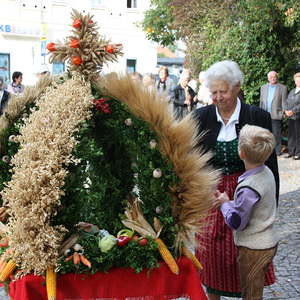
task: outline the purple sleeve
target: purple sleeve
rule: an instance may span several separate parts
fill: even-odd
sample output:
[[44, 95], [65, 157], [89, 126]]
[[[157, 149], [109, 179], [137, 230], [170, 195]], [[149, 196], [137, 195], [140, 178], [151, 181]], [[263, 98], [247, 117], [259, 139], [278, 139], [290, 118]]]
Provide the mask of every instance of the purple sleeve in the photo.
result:
[[246, 187], [242, 187], [244, 188], [239, 189], [236, 196], [236, 199], [232, 201], [226, 202], [221, 205], [221, 211], [224, 217], [226, 223], [231, 229], [240, 231], [244, 229], [247, 225], [249, 221], [253, 208], [256, 203], [260, 198], [259, 194], [253, 189]]

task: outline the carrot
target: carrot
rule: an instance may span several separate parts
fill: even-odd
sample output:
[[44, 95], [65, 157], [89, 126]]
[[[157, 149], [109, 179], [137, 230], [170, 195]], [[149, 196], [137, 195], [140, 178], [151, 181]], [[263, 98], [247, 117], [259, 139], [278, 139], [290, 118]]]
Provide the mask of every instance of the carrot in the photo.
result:
[[70, 261], [73, 257], [73, 255], [71, 255], [65, 259], [65, 263], [66, 262]]
[[203, 268], [201, 264], [194, 254], [185, 246], [182, 246], [182, 254], [191, 260], [196, 268], [198, 269], [196, 270], [202, 270]]
[[73, 263], [76, 265], [80, 263], [80, 257], [78, 253], [76, 252], [74, 252], [73, 257]]
[[86, 258], [82, 255], [79, 255], [80, 257], [81, 262], [89, 268], [91, 268], [91, 262]]
[[174, 258], [164, 243], [160, 238], [156, 238], [155, 240], [158, 245], [158, 249], [163, 259], [169, 267], [172, 272], [177, 275], [179, 274], [179, 268]]

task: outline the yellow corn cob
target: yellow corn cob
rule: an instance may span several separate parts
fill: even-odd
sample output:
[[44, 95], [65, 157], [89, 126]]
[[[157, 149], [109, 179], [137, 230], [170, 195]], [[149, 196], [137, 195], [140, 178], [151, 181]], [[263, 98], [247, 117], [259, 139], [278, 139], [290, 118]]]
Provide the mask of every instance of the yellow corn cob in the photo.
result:
[[55, 272], [53, 267], [48, 267], [46, 273], [46, 284], [47, 294], [48, 300], [56, 300], [56, 272]]
[[16, 268], [16, 265], [14, 261], [13, 260], [9, 260], [3, 269], [0, 274], [0, 281], [3, 282], [7, 280], [12, 273]]
[[184, 245], [182, 248], [182, 254], [191, 260], [197, 269], [198, 270], [202, 270], [203, 268], [201, 264], [194, 254], [186, 247]]
[[156, 238], [155, 241], [156, 241], [158, 245], [158, 249], [163, 259], [169, 267], [172, 272], [177, 275], [179, 274], [179, 268], [175, 260], [170, 252], [164, 243], [160, 238]]

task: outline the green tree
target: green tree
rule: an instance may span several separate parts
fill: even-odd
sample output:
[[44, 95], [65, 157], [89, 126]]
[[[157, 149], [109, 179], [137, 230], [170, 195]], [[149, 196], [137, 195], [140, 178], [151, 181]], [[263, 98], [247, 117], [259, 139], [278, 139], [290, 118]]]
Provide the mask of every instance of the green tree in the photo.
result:
[[267, 71], [276, 70], [280, 75], [280, 80], [290, 86], [292, 85], [292, 76], [298, 67], [297, 61], [299, 56], [300, 26], [300, 14], [297, 0], [224, 0], [193, 0], [189, 1], [173, 0], [165, 8], [173, 17], [173, 22], [170, 26], [175, 29], [178, 37], [185, 41], [187, 46], [186, 55], [187, 63], [195, 75], [204, 70], [213, 63], [219, 60], [229, 59], [237, 61], [245, 74], [245, 81], [243, 87], [248, 103], [257, 103], [259, 96], [259, 88], [266, 80]]

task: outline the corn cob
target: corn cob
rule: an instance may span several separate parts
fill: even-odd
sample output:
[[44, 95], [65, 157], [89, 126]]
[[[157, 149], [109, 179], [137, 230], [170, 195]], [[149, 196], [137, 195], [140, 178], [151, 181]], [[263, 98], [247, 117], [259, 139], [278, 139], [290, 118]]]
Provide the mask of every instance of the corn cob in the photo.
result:
[[0, 264], [0, 275], [2, 271], [3, 270], [7, 263], [7, 262], [3, 260]]
[[158, 249], [163, 259], [169, 267], [172, 272], [177, 275], [179, 274], [179, 268], [175, 260], [170, 252], [164, 243], [160, 238], [156, 238], [155, 240], [158, 245]]
[[196, 270], [202, 270], [203, 268], [201, 264], [194, 254], [185, 246], [182, 246], [182, 254], [191, 260], [196, 268], [198, 269]]
[[57, 280], [56, 276], [56, 272], [55, 272], [53, 267], [48, 267], [46, 273], [46, 284], [47, 294], [48, 300], [56, 300], [56, 280]]
[[16, 268], [16, 265], [14, 261], [13, 260], [9, 260], [3, 269], [0, 274], [0, 281], [3, 282], [7, 280], [12, 273]]

